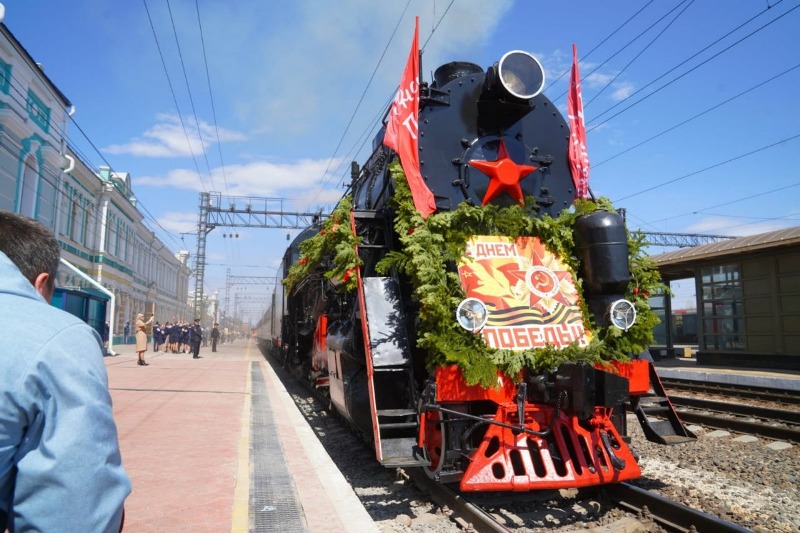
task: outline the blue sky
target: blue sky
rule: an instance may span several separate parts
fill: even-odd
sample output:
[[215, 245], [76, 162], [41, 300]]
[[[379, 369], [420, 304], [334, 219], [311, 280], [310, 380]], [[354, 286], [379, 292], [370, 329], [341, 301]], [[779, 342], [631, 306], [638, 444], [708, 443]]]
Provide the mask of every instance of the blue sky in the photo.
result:
[[[402, 0], [228, 0], [129, 0], [5, 0], [5, 23], [77, 109], [68, 135], [92, 166], [109, 164], [114, 170], [131, 174], [134, 193], [150, 215], [146, 222], [171, 249], [195, 251], [195, 231], [199, 191], [212, 190], [231, 195], [285, 198], [287, 211], [327, 210], [342, 195], [351, 160], [365, 161], [379, 117], [398, 83], [410, 45], [414, 15], [419, 15], [424, 73], [455, 59], [487, 67], [512, 48], [532, 52], [543, 64], [547, 77], [545, 93], [563, 110], [573, 42], [579, 50], [591, 165], [590, 188], [627, 209], [629, 227], [649, 231], [746, 235], [800, 224], [800, 102], [800, 38], [800, 11], [797, 0], [544, 1]], [[206, 290], [224, 292], [226, 269], [233, 275], [272, 276], [286, 245], [286, 229], [217, 229], [208, 234]], [[236, 232], [239, 239], [222, 238]]]

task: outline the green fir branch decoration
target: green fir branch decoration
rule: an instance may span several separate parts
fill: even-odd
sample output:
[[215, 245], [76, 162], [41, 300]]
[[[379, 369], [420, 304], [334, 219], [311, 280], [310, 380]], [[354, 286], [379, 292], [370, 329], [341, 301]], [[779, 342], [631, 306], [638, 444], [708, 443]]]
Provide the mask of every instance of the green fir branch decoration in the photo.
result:
[[301, 259], [291, 266], [288, 273], [283, 282], [289, 293], [302, 280], [318, 269], [323, 269], [325, 278], [341, 281], [345, 291], [354, 291], [357, 287], [357, 278], [354, 274], [355, 268], [363, 263], [358, 257], [356, 248], [362, 240], [353, 233], [350, 221], [350, 215], [352, 208], [352, 196], [344, 196], [337, 205], [329, 217], [323, 222], [320, 232], [304, 241], [300, 245]]
[[536, 372], [555, 369], [561, 362], [574, 361], [601, 362], [605, 360], [626, 360], [630, 355], [639, 353], [653, 342], [653, 328], [659, 321], [647, 303], [647, 296], [665, 290], [654, 264], [643, 252], [643, 237], [629, 235], [631, 281], [626, 296], [636, 305], [638, 321], [626, 332], [613, 327], [597, 328], [583, 304], [584, 323], [592, 334], [590, 345], [582, 348], [575, 343], [565, 348], [548, 347], [519, 351], [494, 349], [487, 346], [479, 335], [471, 334], [459, 326], [455, 319], [455, 308], [466, 296], [452, 267], [464, 255], [467, 239], [474, 235], [504, 235], [513, 239], [522, 236], [536, 236], [567, 265], [580, 292], [581, 285], [577, 260], [574, 256], [574, 225], [579, 216], [599, 210], [613, 211], [613, 205], [606, 198], [596, 201], [578, 200], [572, 210], [566, 210], [557, 218], [536, 216], [534, 200], [528, 198], [525, 205], [502, 208], [495, 206], [478, 207], [462, 203], [456, 210], [434, 213], [424, 220], [415, 208], [405, 175], [398, 163], [392, 163], [390, 170], [395, 186], [394, 205], [396, 231], [402, 248], [386, 255], [377, 266], [379, 272], [387, 272], [393, 268], [407, 276], [413, 286], [420, 317], [417, 333], [417, 346], [428, 354], [427, 364], [430, 368], [446, 364], [458, 364], [468, 384], [495, 386], [497, 372], [513, 375], [526, 368]]

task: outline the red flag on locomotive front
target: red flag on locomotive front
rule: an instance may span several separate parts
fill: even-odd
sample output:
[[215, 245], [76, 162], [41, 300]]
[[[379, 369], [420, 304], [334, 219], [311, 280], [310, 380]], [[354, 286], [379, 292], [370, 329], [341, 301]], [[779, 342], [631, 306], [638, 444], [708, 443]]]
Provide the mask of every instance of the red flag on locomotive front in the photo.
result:
[[573, 63], [568, 94], [568, 118], [570, 129], [569, 158], [571, 174], [575, 185], [575, 198], [587, 198], [590, 166], [586, 144], [586, 133], [585, 129], [581, 89], [576, 45], [573, 45]]
[[432, 193], [425, 183], [421, 175], [419, 167], [418, 132], [419, 90], [418, 16], [415, 22], [415, 29], [414, 36], [406, 67], [390, 112], [383, 143], [398, 153], [411, 190], [416, 209], [425, 217], [436, 211], [435, 201]]

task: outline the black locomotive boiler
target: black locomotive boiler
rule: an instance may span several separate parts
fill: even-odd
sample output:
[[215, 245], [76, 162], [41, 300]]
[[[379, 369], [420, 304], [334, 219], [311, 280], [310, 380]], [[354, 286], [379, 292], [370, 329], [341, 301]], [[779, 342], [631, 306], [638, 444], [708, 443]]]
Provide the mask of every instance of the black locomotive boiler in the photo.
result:
[[351, 188], [326, 220], [303, 231], [287, 249], [283, 265], [284, 283], [258, 327], [263, 348], [316, 387], [336, 410], [373, 441], [377, 459], [386, 466], [420, 466], [441, 482], [456, 482], [466, 491], [530, 490], [596, 485], [637, 478], [641, 473], [626, 436], [626, 404], [635, 409], [649, 439], [671, 444], [692, 439], [663, 397], [659, 408], [670, 416], [656, 421], [639, 399], [660, 386], [650, 361], [644, 357], [656, 320], [648, 305], [648, 295], [659, 288], [657, 274], [626, 229], [623, 219], [606, 200], [577, 199], [568, 161], [569, 127], [555, 105], [541, 93], [545, 76], [538, 61], [526, 52], [512, 51], [486, 70], [472, 63], [454, 62], [437, 68], [431, 82], [419, 84], [418, 146], [420, 174], [435, 200], [435, 212], [425, 219], [415, 208], [409, 185], [393, 151], [382, 144], [383, 130], [375, 139], [371, 156], [362, 166], [353, 163]]

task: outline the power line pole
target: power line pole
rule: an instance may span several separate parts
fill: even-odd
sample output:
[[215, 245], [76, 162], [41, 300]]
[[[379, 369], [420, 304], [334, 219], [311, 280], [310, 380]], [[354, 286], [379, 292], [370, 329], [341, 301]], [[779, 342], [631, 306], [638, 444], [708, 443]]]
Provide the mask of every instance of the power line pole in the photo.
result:
[[[203, 318], [202, 311], [204, 284], [204, 274], [206, 263], [206, 235], [216, 227], [237, 227], [303, 229], [319, 221], [323, 217], [330, 216], [321, 212], [311, 213], [285, 212], [283, 208], [284, 199], [279, 198], [223, 196], [219, 193], [200, 192], [200, 200], [197, 239], [197, 252], [195, 258], [195, 282], [194, 305], [195, 317]], [[226, 285], [226, 313], [229, 302]]]

